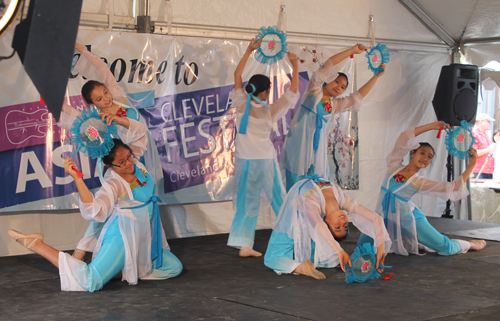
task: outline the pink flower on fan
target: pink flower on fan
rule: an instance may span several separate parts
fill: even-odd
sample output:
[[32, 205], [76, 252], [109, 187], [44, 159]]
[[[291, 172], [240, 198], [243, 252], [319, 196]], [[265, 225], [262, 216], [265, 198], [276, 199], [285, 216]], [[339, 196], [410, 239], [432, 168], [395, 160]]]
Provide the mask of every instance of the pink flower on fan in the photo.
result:
[[300, 63], [304, 63], [306, 61], [304, 59], [300, 59]]
[[464, 141], [465, 137], [466, 136], [462, 133], [460, 133], [457, 138], [457, 141], [460, 143]]
[[268, 49], [272, 51], [273, 50], [275, 49], [275, 44], [274, 40], [271, 40], [268, 44]]
[[99, 136], [98, 130], [95, 128], [91, 126], [90, 126], [86, 129], [85, 133], [90, 140], [97, 140]]
[[366, 272], [369, 268], [370, 267], [370, 263], [371, 262], [367, 261], [362, 265], [361, 270], [362, 272]]

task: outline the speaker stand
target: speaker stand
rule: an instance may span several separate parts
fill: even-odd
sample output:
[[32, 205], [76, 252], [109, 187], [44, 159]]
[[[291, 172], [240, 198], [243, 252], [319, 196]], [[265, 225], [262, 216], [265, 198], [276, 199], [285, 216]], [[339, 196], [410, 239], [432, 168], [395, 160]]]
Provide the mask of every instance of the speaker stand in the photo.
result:
[[[447, 170], [447, 181], [451, 183], [454, 179], [453, 158], [452, 154], [448, 154], [447, 158], [447, 162], [446, 166]], [[451, 218], [455, 217], [451, 214], [451, 200], [447, 200], [446, 205], [446, 207], [441, 217], [444, 218]]]

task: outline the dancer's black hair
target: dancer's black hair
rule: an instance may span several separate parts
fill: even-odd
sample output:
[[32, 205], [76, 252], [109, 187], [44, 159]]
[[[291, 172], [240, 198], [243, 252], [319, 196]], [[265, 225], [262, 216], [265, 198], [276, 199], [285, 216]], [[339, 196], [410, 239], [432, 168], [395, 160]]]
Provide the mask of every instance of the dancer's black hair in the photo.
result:
[[[250, 79], [248, 83], [245, 88], [245, 89], [247, 93], [251, 93], [255, 96], [256, 96], [262, 92], [269, 90], [270, 88], [271, 83], [269, 77], [266, 76], [261, 74], [254, 74]], [[252, 84], [255, 88], [255, 91], [253, 91]]]
[[346, 79], [346, 89], [349, 84], [349, 81], [347, 75], [345, 73], [339, 72], [338, 75], [339, 77], [342, 76]]
[[114, 145], [108, 154], [102, 158], [104, 164], [110, 166], [115, 164], [112, 164], [115, 158], [116, 154], [117, 151], [119, 147], [124, 147], [128, 149], [133, 156], [133, 152], [130, 147], [122, 142], [121, 140], [117, 139], [113, 139]]

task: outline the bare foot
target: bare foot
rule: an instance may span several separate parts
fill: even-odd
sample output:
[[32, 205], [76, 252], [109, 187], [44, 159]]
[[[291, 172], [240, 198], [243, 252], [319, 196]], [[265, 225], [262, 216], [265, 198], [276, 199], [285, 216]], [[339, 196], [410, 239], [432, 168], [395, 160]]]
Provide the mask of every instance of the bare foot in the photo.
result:
[[326, 279], [326, 276], [321, 272], [315, 269], [313, 264], [311, 260], [306, 260], [303, 264], [299, 265], [294, 271], [294, 272], [321, 280]]
[[419, 244], [418, 247], [418, 251], [426, 251], [425, 247]]
[[477, 250], [475, 251], [482, 250], [486, 245], [486, 241], [484, 240], [469, 240], [471, 241], [467, 241], [471, 244], [470, 246], [470, 250]]
[[258, 257], [262, 256], [262, 253], [256, 251], [250, 248], [242, 248], [241, 250], [240, 248], [239, 255], [241, 257]]

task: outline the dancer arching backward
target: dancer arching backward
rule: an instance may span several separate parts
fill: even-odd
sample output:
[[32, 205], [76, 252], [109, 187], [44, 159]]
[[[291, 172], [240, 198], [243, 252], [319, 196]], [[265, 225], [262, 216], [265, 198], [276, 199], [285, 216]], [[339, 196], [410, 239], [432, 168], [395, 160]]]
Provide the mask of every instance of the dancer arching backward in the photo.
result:
[[[419, 143], [415, 137], [430, 130], [439, 130], [443, 123], [439, 121], [404, 131], [399, 137], [394, 148], [387, 158], [387, 165], [388, 169], [383, 182], [376, 209], [377, 213], [383, 217], [392, 242], [391, 252], [402, 255], [418, 254], [418, 243], [442, 255], [450, 255], [465, 253], [469, 250], [480, 250], [486, 246], [486, 242], [482, 240], [467, 241], [451, 239], [441, 234], [429, 224], [423, 213], [411, 202], [411, 198], [417, 193], [439, 197], [445, 200], [449, 199], [456, 201], [468, 195], [468, 191], [465, 183], [471, 174], [477, 159], [477, 150], [471, 149], [470, 153], [469, 164], [461, 176], [453, 182], [432, 181], [419, 175], [419, 170], [428, 167], [435, 153], [433, 147], [427, 143]], [[358, 240], [358, 244], [374, 241], [368, 236], [364, 235]], [[409, 152], [411, 157], [409, 165], [402, 165], [403, 159]], [[447, 124], [445, 128], [450, 128]]]
[[[22, 245], [46, 258], [59, 269], [62, 291], [87, 291], [92, 292], [100, 289], [122, 270], [122, 279], [131, 284], [136, 284], [139, 279], [165, 279], [178, 276], [182, 270], [182, 264], [169, 250], [160, 220], [154, 181], [145, 168], [137, 159], [142, 153], [134, 154], [129, 146], [116, 139], [113, 149], [102, 159], [108, 168], [104, 179], [109, 186], [100, 188], [94, 197], [80, 177], [79, 179], [73, 168], [76, 164], [69, 158], [64, 162], [65, 170], [75, 181], [80, 197], [80, 210], [83, 217], [89, 221], [105, 223], [95, 246], [92, 263], [87, 264], [63, 252], [58, 251], [43, 242], [43, 235], [38, 233], [26, 235], [14, 230], [9, 230], [9, 235]], [[145, 127], [138, 121], [123, 119], [124, 124], [130, 123], [129, 131], [134, 133], [135, 140], [128, 143], [134, 146], [144, 146], [146, 138]]]
[[[341, 95], [348, 86], [348, 80], [346, 74], [338, 73], [334, 66], [353, 54], [361, 54], [365, 49], [364, 45], [357, 45], [329, 58], [312, 76], [302, 100], [302, 104], [293, 120], [285, 141], [284, 150], [284, 155], [281, 160], [284, 166], [287, 191], [298, 181], [306, 175], [312, 175], [316, 174], [329, 180], [330, 175], [327, 156], [327, 144], [328, 134], [331, 129], [331, 122], [333, 114], [360, 109], [362, 100], [369, 92], [384, 71], [373, 77], [354, 94], [344, 98], [336, 99], [337, 96]], [[381, 64], [381, 68], [385, 68], [385, 64]]]
[[[101, 113], [138, 120], [147, 127], [143, 119], [139, 113], [128, 100], [126, 94], [117, 82], [105, 63], [98, 57], [90, 52], [80, 44], [76, 43], [75, 48], [82, 53], [74, 68], [79, 74], [90, 80], [85, 83], [81, 90], [83, 98], [88, 104], [96, 106]], [[147, 149], [144, 153], [144, 164], [157, 185], [163, 174], [157, 148], [148, 129], [147, 134], [148, 138]], [[80, 111], [64, 103], [61, 116], [58, 126], [68, 130], [70, 129], [74, 120], [80, 115]]]
[[390, 249], [391, 242], [388, 235], [381, 217], [374, 212], [352, 200], [343, 193], [340, 187], [315, 176], [297, 182], [287, 194], [278, 217], [275, 223], [265, 256], [264, 264], [279, 274], [286, 273], [294, 273], [301, 274], [318, 279], [325, 279], [325, 275], [314, 268], [318, 267], [331, 268], [339, 264], [344, 271], [347, 263], [351, 266], [350, 257], [337, 242], [348, 236], [348, 219], [344, 211], [348, 212], [353, 224], [362, 232], [374, 237], [377, 250], [377, 267], [384, 262], [386, 251]]
[[288, 57], [293, 67], [291, 86], [275, 103], [267, 105], [262, 102], [269, 98], [271, 81], [267, 76], [257, 74], [252, 76], [244, 90], [241, 76], [251, 53], [260, 46], [262, 40], [252, 39], [234, 73], [235, 83], [235, 88], [230, 94], [233, 106], [237, 109], [236, 122], [238, 131], [236, 139], [236, 158], [233, 202], [236, 212], [232, 224], [228, 241], [228, 246], [240, 248], [239, 256], [261, 256], [262, 254], [253, 250], [255, 228], [259, 213], [268, 208], [269, 203], [277, 216], [285, 193], [276, 158], [274, 147], [270, 139], [273, 124], [295, 106], [300, 96], [298, 90], [298, 60], [295, 54], [288, 53]]

